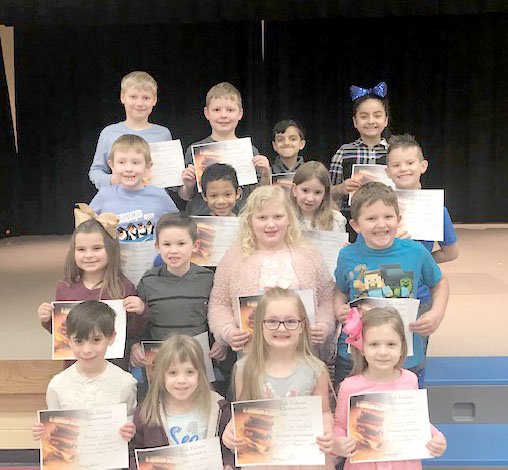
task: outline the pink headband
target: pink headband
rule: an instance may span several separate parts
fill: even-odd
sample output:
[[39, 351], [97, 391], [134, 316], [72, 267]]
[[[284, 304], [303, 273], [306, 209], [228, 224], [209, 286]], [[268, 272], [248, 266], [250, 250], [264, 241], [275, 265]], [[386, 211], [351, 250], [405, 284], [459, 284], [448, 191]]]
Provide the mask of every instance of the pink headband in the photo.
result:
[[346, 344], [350, 344], [360, 351], [363, 351], [363, 344], [362, 329], [363, 327], [361, 319], [361, 315], [359, 311], [356, 307], [350, 308], [350, 310], [343, 328], [343, 331], [349, 335], [345, 340]]

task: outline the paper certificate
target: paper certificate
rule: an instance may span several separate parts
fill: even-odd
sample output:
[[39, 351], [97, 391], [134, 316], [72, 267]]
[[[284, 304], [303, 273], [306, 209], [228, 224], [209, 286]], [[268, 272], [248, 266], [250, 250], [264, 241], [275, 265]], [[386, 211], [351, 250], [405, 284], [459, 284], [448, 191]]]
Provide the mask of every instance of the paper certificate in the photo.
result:
[[426, 189], [421, 190], [396, 190], [400, 213], [402, 217], [401, 224], [401, 229], [406, 230], [414, 240], [420, 240], [443, 241], [444, 237], [444, 190], [440, 189], [436, 190]]
[[432, 457], [429, 451], [425, 446], [431, 439], [431, 430], [430, 426], [426, 390], [408, 390], [388, 392], [378, 392], [350, 396], [348, 415], [348, 436], [353, 438], [357, 441], [356, 452], [351, 459], [351, 463], [409, 460], [413, 460]]
[[238, 139], [194, 145], [191, 147], [196, 174], [197, 187], [199, 192], [202, 192], [201, 183], [201, 179], [204, 169], [210, 165], [216, 163], [226, 163], [234, 167], [236, 171], [238, 180], [240, 186], [258, 183], [256, 170], [252, 162], [253, 156], [252, 144], [250, 137], [247, 137]]
[[219, 437], [213, 437], [184, 444], [145, 449], [135, 449], [136, 461], [138, 470], [223, 470], [223, 463], [220, 444]]
[[349, 234], [335, 231], [311, 230], [305, 230], [304, 233], [305, 238], [311, 241], [320, 252], [323, 259], [330, 271], [333, 277], [335, 278], [335, 270], [337, 266], [337, 261], [339, 252], [349, 241]]
[[245, 467], [259, 465], [325, 465], [325, 454], [319, 450], [315, 439], [323, 434], [322, 402], [320, 396], [303, 396], [297, 397], [237, 402], [232, 403], [233, 424], [235, 431], [235, 435], [243, 440], [243, 445], [235, 450], [236, 466]]
[[407, 357], [413, 356], [413, 333], [409, 329], [409, 324], [417, 320], [418, 310], [421, 300], [412, 298], [383, 298], [365, 297], [367, 298], [356, 299], [349, 303], [351, 307], [356, 306], [362, 313], [373, 308], [382, 308], [391, 307], [397, 310], [401, 317], [404, 326], [406, 342], [407, 342]]
[[179, 186], [183, 186], [182, 173], [185, 168], [184, 157], [182, 146], [180, 140], [175, 140], [159, 142], [149, 144], [150, 148], [150, 152], [153, 164], [150, 171], [150, 184], [156, 186], [164, 188]]
[[[150, 384], [152, 380], [154, 371], [154, 360], [156, 355], [163, 343], [163, 341], [140, 341], [144, 351], [146, 364], [145, 368], [148, 382]], [[209, 382], [213, 382], [216, 380], [212, 361], [209, 355], [210, 349], [209, 345], [208, 332], [204, 332], [193, 337], [195, 338], [203, 349], [204, 363], [206, 372]]]
[[128, 467], [128, 443], [120, 437], [119, 428], [127, 422], [127, 415], [126, 404], [122, 403], [98, 408], [78, 410], [58, 410], [38, 411], [39, 421], [45, 425], [45, 433], [41, 441], [40, 463], [43, 470], [73, 470], [77, 469], [90, 470], [102, 470]]
[[203, 266], [217, 266], [223, 257], [226, 251], [229, 249], [236, 239], [239, 226], [239, 218], [235, 217], [196, 216], [195, 216], [193, 217], [197, 224], [197, 242], [198, 247], [191, 260], [194, 263]]
[[[374, 164], [352, 164], [352, 174], [351, 178], [357, 181], [362, 185], [373, 181], [382, 183], [392, 188], [395, 188], [393, 181], [387, 176], [386, 171], [386, 165]], [[349, 200], [348, 204], [351, 205], [351, 199], [354, 193], [352, 191], [349, 195]]]
[[294, 172], [290, 173], [280, 173], [272, 174], [271, 185], [278, 185], [282, 187], [286, 192], [290, 194], [294, 185], [293, 184], [293, 180], [295, 173]]
[[144, 274], [147, 270], [153, 267], [153, 262], [157, 254], [157, 249], [156, 251], [154, 240], [147, 240], [133, 243], [129, 242], [121, 242], [120, 245], [122, 272], [134, 285], [137, 285]]
[[[254, 331], [254, 319], [255, 311], [259, 302], [264, 295], [265, 294], [258, 294], [258, 295], [238, 297], [237, 309], [238, 315], [238, 324], [241, 331], [247, 331], [252, 334]], [[312, 289], [293, 289], [300, 297], [305, 308], [310, 325], [315, 325], [315, 318], [314, 295]], [[243, 347], [248, 348], [251, 340]]]
[[[72, 307], [82, 302], [80, 301], [66, 301], [64, 302], [56, 301], [52, 303], [53, 307], [52, 324], [52, 340], [53, 344], [52, 351], [52, 360], [71, 360], [76, 358], [70, 348], [65, 325], [66, 318]], [[106, 349], [105, 359], [123, 358], [125, 353], [126, 331], [126, 312], [123, 306], [123, 300], [102, 300], [101, 302], [105, 303], [115, 310], [115, 328], [116, 334], [114, 343]]]

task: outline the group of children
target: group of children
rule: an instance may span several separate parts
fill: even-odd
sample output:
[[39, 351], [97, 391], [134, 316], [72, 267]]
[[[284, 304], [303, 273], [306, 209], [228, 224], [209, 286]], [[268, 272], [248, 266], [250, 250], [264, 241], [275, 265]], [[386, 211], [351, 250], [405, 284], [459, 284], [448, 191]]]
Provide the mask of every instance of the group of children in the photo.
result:
[[[315, 440], [327, 457], [326, 468], [334, 468], [338, 457], [352, 457], [358, 443], [346, 433], [348, 398], [354, 392], [416, 389], [422, 378], [428, 337], [437, 329], [444, 316], [448, 297], [448, 284], [436, 263], [453, 260], [459, 252], [448, 212], [444, 212], [445, 237], [436, 252], [432, 241], [418, 243], [399, 230], [400, 216], [395, 191], [380, 183], [361, 184], [351, 176], [352, 163], [387, 164], [387, 174], [399, 189], [421, 190], [420, 179], [428, 165], [418, 144], [410, 135], [394, 136], [388, 142], [381, 136], [389, 121], [385, 84], [369, 90], [353, 87], [353, 123], [361, 138], [340, 148], [332, 159], [330, 170], [317, 161], [304, 162], [300, 153], [305, 145], [304, 131], [296, 121], [282, 121], [274, 126], [272, 144], [277, 155], [273, 164], [253, 146], [253, 162], [258, 176], [258, 185], [239, 186], [235, 169], [223, 163], [207, 166], [202, 177], [202, 194], [197, 193], [191, 146], [187, 149], [181, 187], [162, 189], [148, 185], [151, 162], [148, 143], [172, 139], [169, 129], [148, 122], [148, 118], [157, 101], [156, 82], [145, 72], [133, 72], [122, 79], [121, 101], [125, 108], [126, 121], [106, 127], [101, 133], [89, 176], [99, 190], [89, 206], [81, 205], [75, 209], [76, 223], [62, 279], [57, 286], [55, 300], [85, 301], [73, 308], [66, 319], [66, 333], [77, 361], [49, 382], [47, 397], [48, 408], [69, 409], [126, 403], [133, 420], [119, 430], [132, 449], [179, 444], [217, 435], [222, 437], [224, 469], [235, 469], [232, 451], [243, 443], [231, 427], [229, 402], [209, 385], [201, 345], [191, 336], [210, 331], [210, 356], [226, 378], [217, 388], [231, 400], [239, 400], [314, 395], [322, 397], [324, 433]], [[408, 326], [413, 333], [413, 356], [406, 360], [406, 341], [401, 316], [392, 309], [374, 309], [362, 315], [356, 341], [352, 341], [350, 301], [370, 291], [369, 276], [383, 272], [388, 266], [404, 294], [421, 300], [418, 319]], [[219, 264], [215, 273], [190, 261], [198, 246], [196, 221], [188, 215], [239, 216], [238, 236]], [[204, 114], [211, 127], [211, 135], [196, 144], [236, 139], [236, 128], [243, 114], [240, 92], [229, 83], [220, 83], [207, 92]], [[136, 287], [122, 274], [119, 244], [126, 241], [154, 238], [159, 257]], [[347, 220], [358, 236], [355, 242], [339, 248], [335, 281], [317, 249], [305, 237], [306, 230], [346, 231]], [[113, 310], [97, 300], [122, 299], [127, 313], [127, 345], [125, 358], [117, 363], [124, 371], [104, 359], [106, 348], [115, 338]], [[127, 370], [147, 365], [140, 340], [165, 340], [156, 357], [154, 375], [143, 401], [136, 407], [136, 382]], [[238, 297], [264, 293], [255, 310], [253, 334], [241, 330], [238, 320]], [[296, 289], [311, 289], [314, 297], [315, 322], [311, 324]], [[330, 383], [327, 367], [334, 359], [338, 398], [334, 419], [330, 406]], [[290, 194], [270, 181], [272, 173], [295, 172]], [[434, 455], [441, 455], [446, 447], [446, 438], [433, 427], [428, 449]], [[52, 304], [40, 304], [37, 315], [43, 326], [51, 332]], [[422, 468], [419, 461], [384, 463], [383, 468], [402, 469]], [[346, 468], [375, 469], [377, 464], [353, 464], [347, 461]], [[32, 427], [35, 438], [44, 436], [44, 424]], [[350, 209], [345, 197], [354, 191]], [[239, 361], [234, 353], [245, 350]]]

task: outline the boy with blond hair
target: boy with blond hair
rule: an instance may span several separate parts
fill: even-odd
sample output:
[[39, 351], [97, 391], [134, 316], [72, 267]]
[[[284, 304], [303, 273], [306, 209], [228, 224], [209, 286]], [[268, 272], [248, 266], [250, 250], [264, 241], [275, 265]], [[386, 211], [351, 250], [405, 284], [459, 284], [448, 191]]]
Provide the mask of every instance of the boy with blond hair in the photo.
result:
[[[223, 82], [211, 87], [206, 96], [206, 105], [204, 109], [205, 118], [209, 121], [212, 132], [208, 137], [189, 146], [186, 151], [185, 158], [186, 169], [182, 172], [183, 186], [178, 189], [179, 196], [187, 202], [187, 212], [191, 215], [209, 215], [209, 209], [206, 203], [198, 192], [196, 186], [196, 174], [192, 157], [192, 146], [201, 144], [238, 139], [236, 129], [243, 116], [242, 99], [239, 90], [228, 82]], [[266, 156], [260, 155], [258, 150], [253, 144], [252, 148], [254, 156], [252, 162], [256, 168], [258, 175], [258, 180], [261, 185], [270, 184], [271, 174], [269, 161]], [[237, 203], [241, 205], [256, 185], [256, 184], [242, 186], [242, 197]]]
[[157, 101], [157, 83], [148, 73], [141, 71], [134, 71], [123, 77], [121, 84], [121, 91], [120, 100], [125, 109], [126, 120], [112, 124], [103, 129], [100, 135], [92, 164], [89, 171], [90, 180], [98, 190], [102, 187], [119, 184], [119, 180], [116, 176], [111, 174], [108, 160], [112, 145], [118, 138], [125, 134], [134, 134], [151, 143], [172, 140], [172, 135], [168, 128], [155, 124], [150, 123], [148, 119]]
[[[449, 294], [449, 285], [431, 255], [420, 243], [412, 240], [395, 238], [400, 220], [399, 209], [395, 192], [384, 184], [377, 182], [370, 182], [360, 187], [353, 196], [351, 204], [351, 225], [356, 232], [362, 235], [356, 241], [340, 250], [335, 273], [337, 289], [334, 300], [335, 313], [338, 321], [345, 322], [350, 307], [347, 303], [359, 297], [392, 297], [415, 298], [421, 283], [431, 288], [432, 308], [424, 313], [419, 310], [417, 320], [409, 324], [409, 328], [413, 333], [413, 355], [406, 360], [404, 367], [416, 373], [420, 378], [423, 374], [426, 353], [423, 339], [436, 331], [444, 317]], [[346, 341], [347, 334], [342, 332], [339, 339], [335, 373], [335, 383], [336, 387], [350, 373], [352, 364]]]

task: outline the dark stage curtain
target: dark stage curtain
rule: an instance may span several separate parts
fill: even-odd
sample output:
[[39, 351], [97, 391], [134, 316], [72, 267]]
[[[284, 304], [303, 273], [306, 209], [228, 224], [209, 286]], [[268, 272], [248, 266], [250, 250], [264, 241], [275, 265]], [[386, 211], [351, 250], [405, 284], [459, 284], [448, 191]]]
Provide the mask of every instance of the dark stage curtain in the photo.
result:
[[17, 210], [18, 203], [17, 198], [17, 185], [16, 179], [18, 175], [16, 168], [17, 160], [16, 155], [14, 134], [7, 83], [4, 66], [1, 40], [0, 43], [0, 200], [3, 202], [0, 205], [0, 238], [6, 235], [17, 232], [18, 215]]
[[21, 162], [23, 231], [32, 234], [69, 233], [72, 229], [72, 204], [79, 201], [89, 202], [96, 192], [87, 177], [100, 130], [107, 125], [125, 119], [119, 99], [121, 77], [133, 70], [147, 70], [159, 83], [159, 102], [151, 117], [152, 121], [169, 127], [175, 138], [180, 138], [184, 147], [208, 135], [210, 130], [203, 115], [206, 91], [214, 84], [226, 80], [235, 84], [244, 94], [245, 116], [239, 127], [239, 135], [250, 133], [255, 143], [259, 133], [255, 130], [262, 127], [259, 122], [264, 112], [253, 104], [265, 93], [259, 87], [262, 81], [259, 75], [261, 70], [260, 23], [208, 23], [188, 25], [165, 25], [55, 28], [42, 26], [22, 26], [15, 28], [16, 73], [18, 100], [19, 157]]
[[508, 173], [508, 156], [505, 141], [508, 134], [508, 15], [479, 15], [372, 19], [344, 19], [285, 22], [268, 22], [266, 26], [266, 59], [265, 63], [267, 119], [270, 123], [289, 117], [300, 119], [308, 132], [308, 143], [304, 153], [307, 158], [321, 160], [327, 165], [336, 149], [343, 143], [357, 138], [351, 123], [351, 103], [347, 91], [351, 84], [372, 86], [382, 80], [388, 82], [391, 107], [391, 133], [411, 132], [420, 140], [431, 166], [423, 181], [425, 188], [446, 188], [446, 201], [455, 222], [506, 222], [508, 211], [508, 194], [506, 180]]

